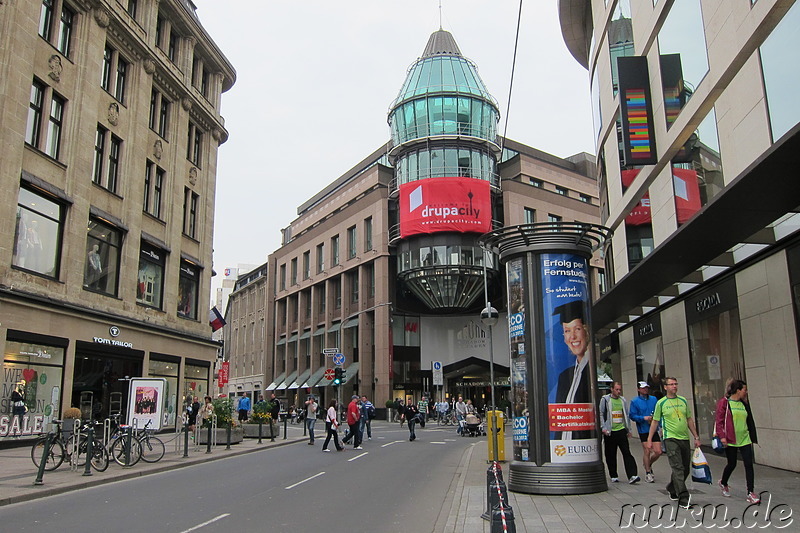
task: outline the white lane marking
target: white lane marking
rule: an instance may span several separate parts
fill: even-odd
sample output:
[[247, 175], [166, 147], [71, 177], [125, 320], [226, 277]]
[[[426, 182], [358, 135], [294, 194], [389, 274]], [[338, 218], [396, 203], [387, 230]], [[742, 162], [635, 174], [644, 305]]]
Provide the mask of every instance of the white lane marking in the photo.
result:
[[300, 481], [292, 485], [285, 487], [286, 490], [288, 490], [317, 477], [325, 474], [325, 472], [324, 471], [310, 477]]
[[369, 452], [364, 452], [352, 458], [348, 459], [348, 462], [352, 462], [353, 461], [369, 454]]
[[406, 441], [396, 440], [391, 442], [382, 445], [381, 447], [384, 448], [391, 445], [402, 442], [404, 442]]
[[446, 444], [445, 442], [437, 441], [433, 441], [429, 443], [432, 444], [441, 445], [445, 445]]
[[224, 518], [231, 515], [229, 513], [225, 513], [214, 518], [190, 528], [181, 533], [188, 533], [206, 526]]

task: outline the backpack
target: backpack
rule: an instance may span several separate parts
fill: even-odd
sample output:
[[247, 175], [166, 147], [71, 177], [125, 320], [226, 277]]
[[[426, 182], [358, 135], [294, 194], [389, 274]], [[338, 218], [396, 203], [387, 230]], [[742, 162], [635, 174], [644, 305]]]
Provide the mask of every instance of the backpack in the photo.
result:
[[376, 414], [375, 410], [374, 405], [369, 405], [367, 409], [367, 416], [369, 420], [370, 420], [374, 419]]

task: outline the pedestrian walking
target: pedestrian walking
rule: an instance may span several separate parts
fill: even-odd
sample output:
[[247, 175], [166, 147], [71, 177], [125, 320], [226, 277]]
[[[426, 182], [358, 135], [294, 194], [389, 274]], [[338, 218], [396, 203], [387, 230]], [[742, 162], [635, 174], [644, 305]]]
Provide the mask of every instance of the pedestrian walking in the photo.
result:
[[314, 445], [315, 438], [314, 429], [316, 421], [318, 406], [319, 406], [314, 396], [309, 396], [309, 397], [305, 403], [306, 411], [306, 425], [309, 435], [309, 445]]
[[272, 391], [270, 399], [271, 405], [272, 403], [270, 412], [272, 420], [277, 424], [279, 421], [279, 416], [281, 409], [281, 405], [280, 401]]
[[622, 453], [626, 475], [631, 485], [640, 481], [635, 460], [630, 452], [628, 439], [631, 435], [628, 405], [625, 397], [621, 395], [622, 389], [620, 382], [613, 382], [611, 393], [604, 395], [601, 399], [599, 407], [606, 463], [612, 483], [619, 482], [617, 466], [617, 449]]
[[245, 422], [248, 418], [248, 414], [251, 408], [251, 401], [247, 393], [243, 393], [239, 400], [237, 408], [238, 410], [238, 420], [241, 422]]
[[662, 422], [663, 438], [666, 448], [666, 452], [672, 473], [670, 481], [666, 487], [671, 500], [678, 501], [679, 506], [687, 509], [691, 507], [690, 496], [685, 481], [690, 473], [690, 468], [692, 452], [689, 441], [690, 432], [694, 439], [695, 447], [699, 447], [701, 443], [693, 417], [691, 407], [686, 398], [677, 395], [678, 385], [677, 379], [673, 377], [668, 377], [664, 380], [666, 395], [656, 403], [647, 442], [648, 448], [652, 448], [653, 436]]
[[459, 396], [458, 400], [455, 404], [455, 410], [458, 424], [457, 433], [461, 434], [462, 430], [462, 426], [467, 414], [467, 404], [463, 401], [463, 397]]
[[442, 398], [441, 397], [441, 401], [436, 404], [436, 408], [438, 417], [438, 422], [441, 423], [445, 419], [450, 406], [446, 399]]
[[427, 422], [427, 417], [429, 404], [426, 396], [424, 394], [417, 405], [418, 409], [419, 419], [424, 422]]
[[419, 421], [421, 422], [421, 427], [424, 427], [424, 422], [421, 421], [419, 410], [417, 405], [415, 405], [413, 401], [409, 401], [404, 410], [404, 414], [406, 421], [408, 425], [410, 436], [409, 440], [412, 442], [416, 440], [415, 429], [416, 422]]
[[327, 435], [323, 445], [322, 452], [329, 452], [328, 446], [331, 439], [333, 437], [335, 448], [336, 446], [337, 451], [343, 451], [345, 447], [340, 444], [338, 436], [338, 428], [339, 424], [337, 418], [337, 403], [335, 399], [332, 399], [327, 410], [326, 417], [326, 431]]
[[760, 503], [760, 498], [754, 491], [754, 455], [753, 444], [757, 443], [757, 437], [756, 428], [749, 403], [746, 399], [747, 395], [747, 384], [742, 380], [733, 380], [730, 384], [725, 396], [717, 402], [715, 414], [715, 432], [725, 446], [727, 464], [719, 481], [719, 486], [724, 497], [730, 497], [729, 479], [737, 464], [737, 457], [740, 453], [744, 464], [747, 489], [746, 502], [751, 503]]
[[[652, 447], [646, 445], [653, 414], [657, 400], [655, 396], [650, 395], [650, 388], [648, 383], [641, 380], [638, 384], [638, 394], [636, 398], [631, 401], [630, 410], [630, 419], [636, 422], [638, 433], [643, 449], [643, 464], [646, 482], [653, 483], [655, 478], [651, 467], [662, 454], [661, 446], [659, 445]], [[661, 443], [661, 439], [657, 431], [653, 436], [653, 442]]]
[[347, 421], [349, 428], [349, 434], [341, 441], [345, 444], [349, 444], [350, 439], [353, 439], [354, 447], [355, 450], [359, 450], [363, 449], [361, 445], [362, 438], [360, 430], [360, 418], [361, 416], [358, 395], [353, 395], [347, 409]]
[[371, 441], [371, 422], [375, 417], [375, 407], [368, 399], [366, 395], [361, 395], [361, 413], [360, 426], [359, 430], [361, 434], [362, 443], [364, 436], [366, 430], [367, 439]]

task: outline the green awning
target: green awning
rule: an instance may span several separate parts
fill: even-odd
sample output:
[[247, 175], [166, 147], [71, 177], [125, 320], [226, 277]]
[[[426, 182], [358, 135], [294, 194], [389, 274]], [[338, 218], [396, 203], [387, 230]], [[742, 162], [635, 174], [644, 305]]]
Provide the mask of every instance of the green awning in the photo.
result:
[[278, 384], [282, 383], [286, 375], [286, 372], [283, 372], [283, 373], [271, 383], [267, 386], [265, 390], [275, 390]]
[[311, 372], [310, 369], [307, 369], [301, 373], [296, 379], [292, 380], [291, 384], [286, 388], [289, 390], [298, 389], [303, 382], [307, 379]]
[[315, 387], [323, 376], [326, 369], [327, 368], [323, 366], [314, 371], [310, 378], [307, 379], [306, 382], [301, 385], [301, 388]]
[[353, 327], [357, 327], [359, 323], [359, 319], [358, 317], [347, 320], [342, 326], [343, 329], [345, 329]]
[[290, 374], [288, 378], [275, 388], [277, 389], [275, 390], [286, 390], [289, 383], [290, 385], [297, 376], [298, 372], [296, 371], [291, 374]]
[[319, 327], [313, 334], [313, 336], [319, 336], [324, 334], [325, 332], [325, 328], [323, 327]]
[[281, 345], [286, 344], [287, 341], [285, 337], [281, 337], [276, 344], [276, 346], [280, 346]]
[[337, 323], [332, 324], [330, 328], [327, 331], [328, 333], [332, 333], [340, 330], [341, 328], [341, 322], [337, 322]]
[[301, 340], [306, 339], [311, 337], [311, 332], [309, 328], [308, 330], [306, 330], [300, 335], [299, 340]]

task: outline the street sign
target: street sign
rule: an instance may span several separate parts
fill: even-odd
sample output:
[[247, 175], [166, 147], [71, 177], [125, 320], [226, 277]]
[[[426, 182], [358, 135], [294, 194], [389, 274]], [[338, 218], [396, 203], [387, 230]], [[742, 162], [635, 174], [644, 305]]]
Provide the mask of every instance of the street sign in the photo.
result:
[[344, 355], [340, 353], [336, 353], [333, 357], [333, 363], [338, 366], [343, 365], [345, 361], [345, 357]]
[[432, 361], [432, 372], [433, 376], [432, 383], [435, 386], [443, 386], [443, 369], [441, 361]]
[[332, 368], [327, 368], [324, 373], [324, 377], [328, 380], [333, 380], [335, 373], [334, 369]]
[[339, 352], [339, 348], [325, 348], [323, 349], [323, 353], [327, 356], [331, 356]]

